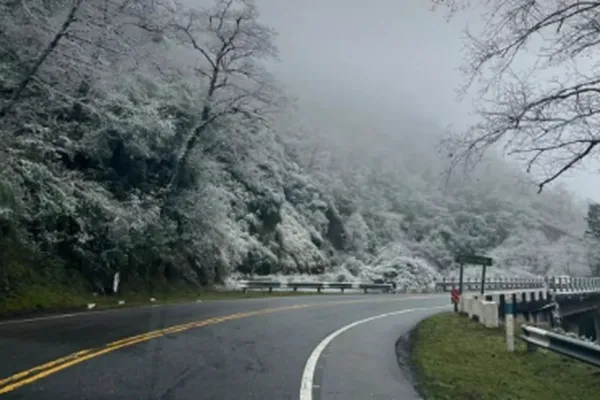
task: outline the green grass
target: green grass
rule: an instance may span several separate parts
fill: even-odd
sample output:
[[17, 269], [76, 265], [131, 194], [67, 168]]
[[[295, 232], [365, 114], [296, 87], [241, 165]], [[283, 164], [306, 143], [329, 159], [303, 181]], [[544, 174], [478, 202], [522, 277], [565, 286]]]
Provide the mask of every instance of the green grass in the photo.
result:
[[[121, 287], [122, 292], [115, 296], [93, 296], [83, 278], [76, 272], [66, 269], [63, 265], [51, 260], [38, 260], [34, 252], [16, 242], [0, 242], [0, 255], [10, 250], [10, 257], [0, 260], [0, 318], [23, 316], [27, 315], [86, 310], [89, 303], [96, 303], [96, 309], [152, 304], [150, 298], [156, 299], [155, 303], [170, 303], [187, 302], [199, 300], [206, 301], [214, 300], [316, 295], [317, 291], [310, 292], [248, 291], [245, 295], [241, 290], [229, 291], [204, 289], [181, 283], [169, 283], [164, 280], [156, 280], [149, 282], [145, 280], [131, 280]], [[118, 300], [125, 300], [125, 305], [119, 305]]]
[[600, 398], [600, 369], [592, 367], [578, 361], [569, 359], [541, 349], [534, 353], [527, 353], [524, 343], [515, 335], [515, 353], [507, 352], [503, 329], [488, 329], [477, 323], [452, 313], [443, 313], [424, 320], [417, 328], [413, 338], [412, 361], [416, 371], [419, 386], [426, 400], [546, 400], [550, 399], [563, 400], [588, 400]]
[[18, 294], [0, 299], [0, 316], [5, 315], [17, 314], [23, 312], [32, 312], [47, 309], [55, 309], [79, 307], [84, 307], [88, 301], [87, 297], [75, 291], [70, 291], [62, 287], [51, 285], [41, 285], [35, 284], [19, 290]]
[[[204, 301], [235, 299], [245, 299], [275, 297], [306, 296], [318, 294], [316, 290], [312, 292], [294, 292], [290, 291], [269, 293], [268, 291], [249, 291], [245, 294], [240, 290], [193, 290], [188, 287], [166, 287], [152, 295], [142, 292], [127, 292], [114, 296], [95, 296], [67, 290], [63, 287], [35, 285], [26, 288], [13, 297], [0, 299], [0, 318], [38, 313], [69, 311], [80, 309], [85, 311], [88, 303], [96, 303], [95, 309], [100, 309], [137, 306], [151, 304], [166, 304], [188, 302], [199, 300]], [[118, 300], [125, 300], [125, 305], [119, 305]], [[149, 301], [152, 296], [156, 302]], [[333, 295], [336, 293], [327, 293]]]

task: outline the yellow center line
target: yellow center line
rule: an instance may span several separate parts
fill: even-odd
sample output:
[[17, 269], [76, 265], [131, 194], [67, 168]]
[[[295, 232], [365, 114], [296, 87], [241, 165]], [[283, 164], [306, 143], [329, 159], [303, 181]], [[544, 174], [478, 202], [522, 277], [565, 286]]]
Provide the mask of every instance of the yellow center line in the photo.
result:
[[335, 305], [374, 302], [386, 302], [420, 298], [418, 297], [390, 300], [373, 299], [332, 301], [323, 303], [303, 304], [258, 310], [221, 316], [172, 326], [121, 339], [107, 344], [99, 348], [85, 349], [17, 373], [6, 378], [0, 379], [0, 394], [4, 394], [65, 369], [83, 362], [122, 348], [145, 342], [155, 338], [192, 329], [238, 319], [284, 311], [288, 311], [313, 307]]
[[20, 372], [9, 377], [8, 378], [0, 379], [0, 387], [12, 381], [18, 380], [35, 372], [49, 368], [61, 363], [69, 360], [86, 354], [90, 352], [90, 350], [83, 350], [64, 357], [62, 357], [54, 360], [27, 370]]

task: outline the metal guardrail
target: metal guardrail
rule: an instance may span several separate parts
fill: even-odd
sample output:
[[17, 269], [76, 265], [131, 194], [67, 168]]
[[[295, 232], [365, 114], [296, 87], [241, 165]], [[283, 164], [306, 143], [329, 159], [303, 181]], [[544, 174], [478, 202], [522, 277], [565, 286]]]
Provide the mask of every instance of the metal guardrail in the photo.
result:
[[[549, 276], [551, 277], [526, 279], [522, 278], [506, 278], [486, 279], [485, 285], [485, 289], [492, 290], [515, 289], [527, 289], [546, 288], [549, 292], [563, 293], [600, 292], [600, 278], [596, 277], [580, 277], [558, 276]], [[435, 283], [436, 291], [449, 292], [454, 288], [458, 288], [459, 284], [459, 280], [455, 278], [445, 278]], [[481, 282], [473, 279], [466, 279], [463, 281], [464, 289], [469, 290], [479, 290], [481, 287]]]
[[367, 293], [369, 289], [383, 290], [385, 292], [390, 292], [393, 287], [391, 284], [381, 284], [371, 283], [349, 282], [286, 282], [258, 280], [241, 281], [244, 294], [249, 289], [268, 289], [270, 293], [275, 288], [290, 288], [296, 291], [300, 288], [311, 289], [316, 289], [319, 293], [324, 289], [339, 289], [343, 294], [346, 289], [359, 289]]
[[[485, 289], [488, 290], [516, 289], [527, 289], [546, 288], [546, 282], [542, 279], [497, 278], [498, 279], [486, 279], [485, 284]], [[436, 291], [449, 292], [454, 288], [459, 288], [459, 281], [456, 279], [447, 279], [445, 278], [441, 281], [437, 281], [435, 284]], [[481, 280], [465, 279], [463, 282], [463, 290], [481, 290]]]
[[582, 361], [600, 368], [600, 346], [594, 344], [580, 339], [573, 338], [536, 327], [525, 325], [521, 326], [523, 333], [519, 336], [527, 343], [529, 351], [535, 351], [536, 347], [541, 347], [568, 357]]
[[547, 285], [549, 290], [557, 293], [564, 292], [569, 292], [573, 293], [582, 292], [589, 292], [600, 291], [600, 278], [596, 277], [579, 277], [557, 276], [546, 277]]

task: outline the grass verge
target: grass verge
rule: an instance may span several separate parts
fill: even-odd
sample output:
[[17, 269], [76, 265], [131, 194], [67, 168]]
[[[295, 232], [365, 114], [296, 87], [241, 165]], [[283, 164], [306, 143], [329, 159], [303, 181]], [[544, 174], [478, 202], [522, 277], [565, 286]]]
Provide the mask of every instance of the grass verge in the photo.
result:
[[488, 329], [477, 323], [453, 313], [442, 313], [422, 321], [416, 329], [413, 336], [411, 359], [417, 376], [418, 386], [426, 400], [436, 400], [584, 400], [600, 398], [600, 370], [577, 361], [540, 349], [535, 353], [527, 353], [524, 343], [516, 336], [515, 353], [507, 352], [503, 329]]

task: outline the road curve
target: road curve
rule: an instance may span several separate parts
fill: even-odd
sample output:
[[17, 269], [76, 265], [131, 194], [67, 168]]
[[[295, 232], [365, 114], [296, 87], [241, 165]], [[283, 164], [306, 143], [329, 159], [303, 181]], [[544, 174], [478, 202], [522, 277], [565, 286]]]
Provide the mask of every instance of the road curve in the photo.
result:
[[447, 295], [347, 295], [343, 296], [310, 296], [221, 301], [104, 311], [20, 322], [0, 322], [0, 399], [95, 399], [200, 399], [230, 400], [251, 399], [269, 400], [398, 399], [418, 398], [402, 375], [395, 361], [394, 342], [426, 315], [440, 311], [448, 302]]

